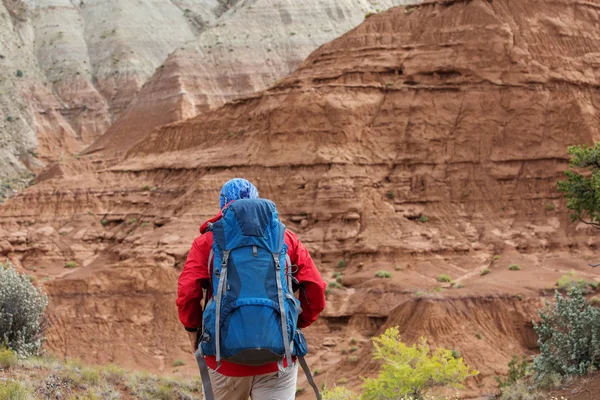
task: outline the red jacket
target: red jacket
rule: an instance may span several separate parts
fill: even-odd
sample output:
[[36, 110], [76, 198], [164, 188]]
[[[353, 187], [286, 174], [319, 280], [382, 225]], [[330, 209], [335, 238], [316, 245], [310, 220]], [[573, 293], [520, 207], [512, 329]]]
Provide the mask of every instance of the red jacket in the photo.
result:
[[[212, 219], [204, 223], [200, 229], [201, 235], [194, 240], [178, 282], [178, 297], [176, 302], [182, 324], [189, 329], [199, 328], [202, 323], [202, 311], [200, 303], [203, 296], [202, 287], [209, 287], [209, 271], [208, 260], [213, 241], [212, 232], [206, 232], [208, 224], [221, 218], [221, 212]], [[326, 285], [308, 252], [294, 233], [285, 230], [285, 242], [288, 247], [288, 254], [292, 263], [298, 266], [298, 270], [295, 276], [301, 287], [300, 299], [302, 311], [298, 320], [298, 327], [303, 328], [313, 323], [325, 306], [325, 293]], [[278, 370], [277, 362], [257, 367], [229, 363], [223, 360], [219, 369], [220, 373], [227, 376], [252, 376], [274, 372]], [[215, 357], [207, 356], [206, 360], [209, 368], [216, 369], [216, 362]]]

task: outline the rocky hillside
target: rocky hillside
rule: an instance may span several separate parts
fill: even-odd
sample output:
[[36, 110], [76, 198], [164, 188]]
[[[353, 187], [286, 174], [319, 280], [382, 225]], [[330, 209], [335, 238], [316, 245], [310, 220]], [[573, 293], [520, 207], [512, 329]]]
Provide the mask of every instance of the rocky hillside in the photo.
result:
[[[255, 182], [262, 196], [274, 199], [287, 226], [309, 247], [327, 281], [332, 282], [324, 317], [307, 331], [313, 367], [321, 370], [319, 384], [350, 380], [349, 385], [359, 385], [358, 376], [374, 374], [369, 338], [387, 326], [397, 325], [408, 342], [424, 334], [432, 343], [457, 350], [482, 373], [468, 384], [467, 398], [494, 393], [494, 376], [505, 372], [511, 355], [536, 352], [536, 339], [530, 322], [559, 278], [574, 269], [576, 277], [595, 281], [597, 273], [586, 266], [600, 244], [596, 230], [572, 223], [555, 185], [567, 164], [566, 145], [595, 142], [600, 137], [598, 83], [600, 60], [594, 50], [600, 46], [600, 7], [591, 2], [536, 0], [472, 0], [468, 1], [435, 1], [373, 15], [353, 31], [317, 49], [296, 71], [266, 91], [235, 100], [214, 111], [151, 131], [133, 131], [125, 144], [134, 144], [122, 162], [93, 154], [59, 163], [38, 178], [38, 183], [0, 207], [0, 252], [22, 268], [36, 274], [50, 293], [57, 321], [48, 345], [59, 355], [77, 354], [92, 362], [114, 362], [166, 372], [175, 359], [188, 357], [186, 336], [177, 319], [174, 303], [176, 277], [200, 223], [217, 212], [218, 188], [229, 178], [240, 175]], [[197, 373], [190, 363], [187, 373]]]
[[[115, 121], [119, 121], [113, 132], [127, 132], [133, 129], [149, 129], [161, 124], [180, 120], [237, 95], [263, 89], [294, 69], [315, 48], [356, 26], [367, 13], [406, 2], [402, 0], [337, 2], [322, 0], [300, 7], [293, 1], [170, 0], [138, 1], [3, 0], [0, 5], [0, 139], [0, 178], [4, 183], [29, 171], [39, 172], [44, 165], [64, 159], [82, 150], [105, 132]], [[247, 84], [240, 84], [240, 71], [252, 77]], [[112, 135], [93, 148], [112, 144]], [[151, 80], [137, 98], [138, 92], [151, 76]], [[134, 98], [136, 106], [124, 113]]]

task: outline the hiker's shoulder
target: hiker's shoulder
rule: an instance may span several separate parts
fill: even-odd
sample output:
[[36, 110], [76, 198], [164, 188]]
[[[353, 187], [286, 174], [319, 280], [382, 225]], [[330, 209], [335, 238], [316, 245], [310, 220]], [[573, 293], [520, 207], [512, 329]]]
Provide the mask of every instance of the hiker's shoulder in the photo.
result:
[[284, 236], [284, 240], [288, 246], [293, 245], [291, 246], [296, 246], [296, 245], [301, 243], [297, 235], [293, 232], [286, 228]]
[[211, 246], [213, 241], [213, 235], [212, 231], [208, 231], [206, 232], [201, 234], [194, 239], [193, 245], [199, 247]]

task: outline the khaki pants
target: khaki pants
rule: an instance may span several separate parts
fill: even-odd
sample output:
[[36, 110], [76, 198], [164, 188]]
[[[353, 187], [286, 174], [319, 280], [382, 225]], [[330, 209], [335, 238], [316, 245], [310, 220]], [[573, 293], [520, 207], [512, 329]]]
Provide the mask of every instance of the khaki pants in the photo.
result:
[[293, 364], [282, 372], [276, 372], [268, 374], [245, 377], [227, 377], [209, 368], [210, 378], [215, 400], [248, 400], [249, 396], [252, 400], [293, 400], [295, 397], [298, 367], [298, 363]]

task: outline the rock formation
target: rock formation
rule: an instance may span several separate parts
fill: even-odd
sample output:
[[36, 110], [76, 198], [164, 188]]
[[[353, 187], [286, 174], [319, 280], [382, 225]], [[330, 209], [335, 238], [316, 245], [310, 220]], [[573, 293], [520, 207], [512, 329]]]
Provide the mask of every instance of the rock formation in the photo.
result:
[[[328, 282], [339, 278], [345, 288], [331, 289], [323, 318], [307, 331], [311, 365], [324, 371], [317, 381], [331, 383], [343, 377], [358, 386], [357, 376], [373, 374], [378, 366], [370, 361], [369, 337], [392, 325], [399, 325], [406, 341], [425, 334], [432, 344], [453, 348], [482, 373], [469, 384], [467, 393], [473, 397], [494, 392], [494, 376], [504, 373], [511, 355], [535, 351], [536, 344], [530, 321], [559, 277], [571, 270], [590, 280], [596, 277], [586, 264], [600, 245], [598, 234], [591, 228], [571, 222], [555, 183], [567, 166], [566, 145], [596, 142], [600, 136], [598, 99], [600, 10], [596, 3], [540, 0], [459, 1], [434, 1], [373, 15], [353, 31], [319, 48], [293, 73], [268, 90], [230, 102], [219, 109], [145, 133], [132, 131], [125, 144], [132, 146], [123, 162], [92, 154], [58, 164], [38, 178], [38, 182], [0, 207], [0, 252], [24, 269], [33, 271], [48, 290], [61, 328], [51, 332], [49, 345], [56, 353], [80, 355], [92, 361], [111, 361], [168, 372], [173, 359], [188, 357], [186, 337], [177, 320], [174, 303], [176, 277], [200, 223], [216, 213], [219, 186], [230, 177], [243, 176], [255, 182], [262, 196], [275, 200], [286, 225], [307, 245]], [[346, 355], [352, 337], [357, 341], [357, 360]], [[448, 274], [455, 285], [437, 282], [439, 274]], [[67, 261], [77, 262], [79, 268], [64, 269]], [[513, 263], [521, 265], [519, 272], [507, 269]], [[188, 373], [197, 373], [190, 363]]]
[[[4, 183], [29, 171], [39, 172], [43, 166], [78, 153], [105, 132], [115, 120], [119, 121], [112, 132], [125, 132], [142, 129], [149, 130], [161, 124], [180, 120], [237, 95], [263, 89], [292, 70], [314, 49], [357, 25], [366, 13], [403, 3], [403, 0], [336, 2], [322, 0], [307, 4], [288, 1], [156, 0], [151, 2], [63, 0], [4, 0], [0, 6], [0, 17], [3, 22], [0, 28], [0, 111], [0, 178]], [[119, 119], [134, 97], [136, 105]], [[93, 148], [111, 144], [111, 135]], [[117, 138], [121, 143], [112, 150], [122, 150], [126, 140]], [[262, 63], [263, 55], [272, 52], [267, 65]], [[152, 79], [137, 98], [138, 91], [152, 75]], [[158, 69], [170, 53], [179, 48], [167, 61], [166, 65]], [[241, 71], [245, 71], [246, 78], [239, 78]], [[245, 79], [250, 83], [239, 85]]]

